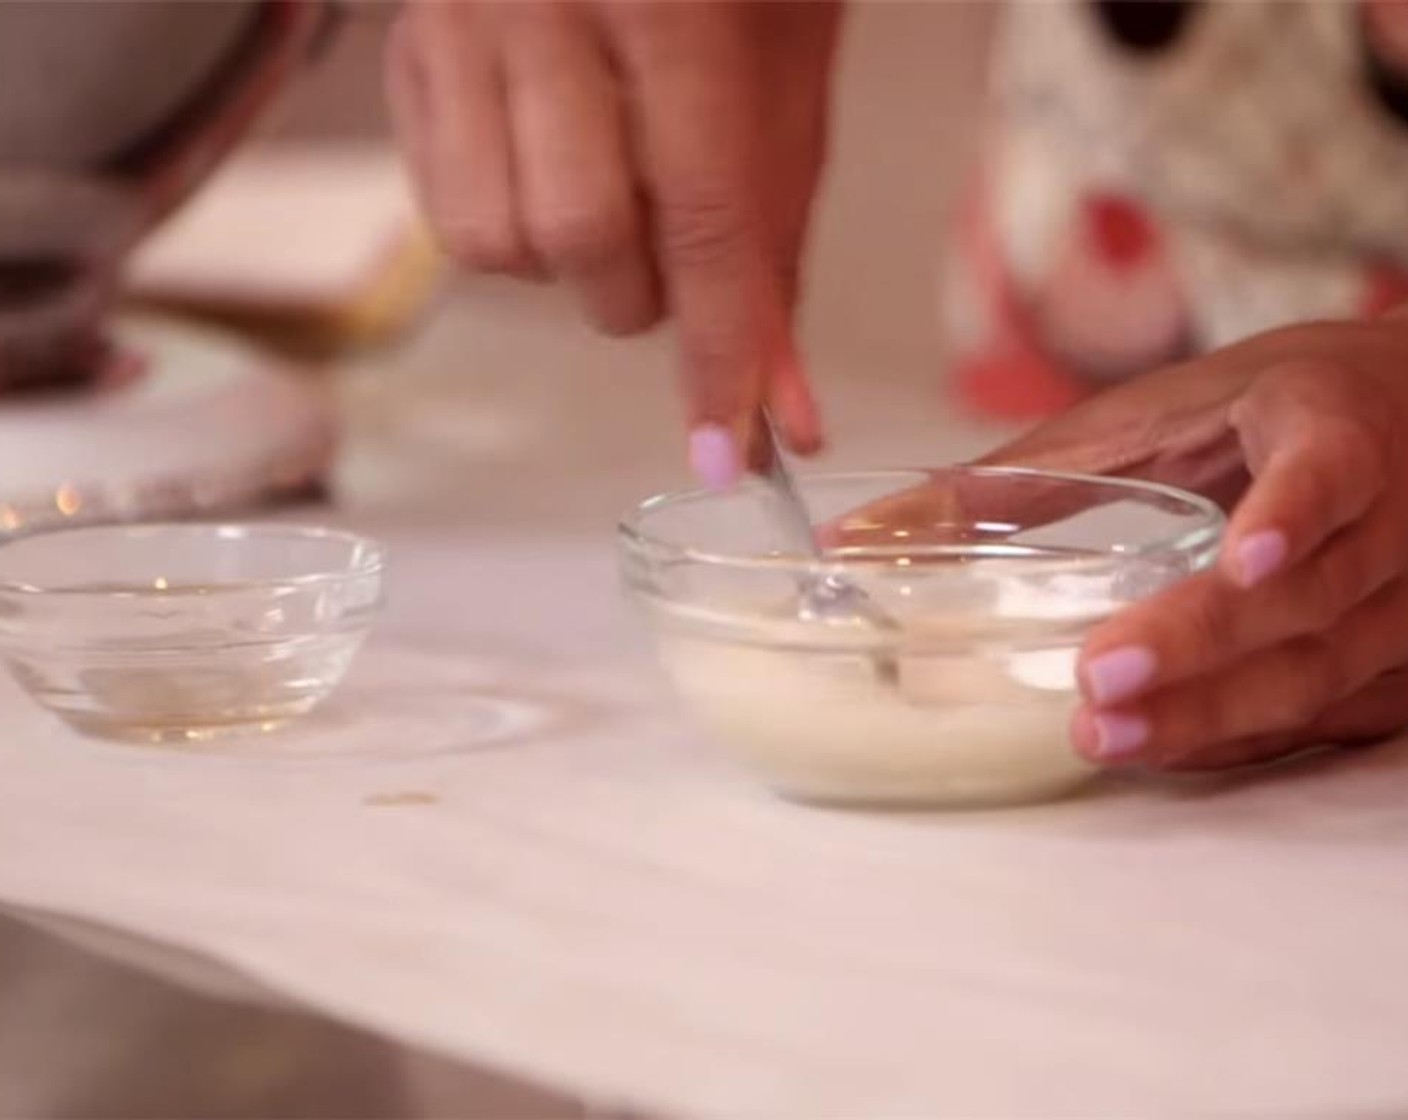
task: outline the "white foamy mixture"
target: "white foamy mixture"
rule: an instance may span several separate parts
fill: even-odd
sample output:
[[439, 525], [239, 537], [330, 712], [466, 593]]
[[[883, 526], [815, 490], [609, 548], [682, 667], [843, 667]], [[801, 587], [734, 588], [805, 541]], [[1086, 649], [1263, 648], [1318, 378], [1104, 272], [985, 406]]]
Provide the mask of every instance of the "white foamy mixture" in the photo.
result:
[[[815, 627], [805, 629], [784, 611], [782, 617], [759, 615], [744, 635], [661, 619], [662, 658], [679, 691], [716, 738], [781, 793], [809, 801], [879, 805], [992, 805], [1054, 798], [1082, 783], [1093, 771], [1069, 746], [1068, 725], [1077, 704], [1075, 678], [1076, 644], [1021, 650], [916, 641], [912, 653], [900, 652], [898, 683], [877, 672], [874, 659], [843, 633], [823, 651], [817, 648]], [[952, 632], [961, 620], [920, 615], [903, 620], [916, 636]], [[984, 612], [1032, 617], [1029, 603], [1004, 602], [1002, 596]]]

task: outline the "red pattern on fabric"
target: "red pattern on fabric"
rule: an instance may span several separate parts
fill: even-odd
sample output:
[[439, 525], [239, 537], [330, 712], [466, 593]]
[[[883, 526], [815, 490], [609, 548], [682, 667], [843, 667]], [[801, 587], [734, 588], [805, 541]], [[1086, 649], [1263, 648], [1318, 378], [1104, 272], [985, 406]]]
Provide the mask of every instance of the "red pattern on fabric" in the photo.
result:
[[1161, 235], [1153, 223], [1131, 200], [1113, 195], [1097, 194], [1084, 199], [1081, 214], [1091, 246], [1104, 262], [1118, 269], [1130, 269], [1147, 262], [1160, 250]]
[[956, 355], [951, 376], [963, 403], [985, 416], [1016, 420], [1031, 420], [1053, 415], [1079, 402], [1089, 391], [1042, 351], [1036, 326], [1016, 288], [997, 241], [985, 201], [987, 188], [981, 176], [976, 176], [959, 211], [956, 243], [976, 298], [986, 306], [986, 316], [992, 327], [990, 336], [979, 341], [976, 349]]

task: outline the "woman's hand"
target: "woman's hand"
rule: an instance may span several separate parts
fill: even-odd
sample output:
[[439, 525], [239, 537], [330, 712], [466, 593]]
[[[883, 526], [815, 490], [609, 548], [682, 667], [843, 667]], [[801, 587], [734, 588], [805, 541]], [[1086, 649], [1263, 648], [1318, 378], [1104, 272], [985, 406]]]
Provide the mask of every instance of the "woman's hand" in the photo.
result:
[[[1408, 727], [1408, 319], [1367, 324], [1318, 324], [1277, 331], [1115, 388], [985, 457], [981, 462], [1150, 479], [1202, 492], [1232, 511], [1218, 565], [1120, 613], [1091, 633], [1079, 659], [1079, 681], [1084, 700], [1072, 726], [1076, 748], [1098, 762], [1174, 769], [1216, 768], [1267, 759], [1313, 745], [1382, 738]], [[862, 546], [877, 532], [887, 539], [895, 527], [909, 527], [915, 540], [964, 520], [962, 482], [941, 481], [896, 495], [845, 518], [830, 530], [835, 542]], [[1039, 494], [1011, 513], [1016, 521], [1059, 520], [1066, 512]]]
[[1173, 768], [1219, 767], [1264, 759], [1315, 743], [1381, 738], [1408, 726], [1408, 322], [1309, 325], [1273, 332], [1108, 392], [989, 457], [989, 461], [1152, 478], [1202, 491], [1233, 508], [1219, 565], [1119, 614], [1089, 635], [1078, 672], [1085, 701], [1072, 730], [1079, 751], [1101, 762]]
[[811, 203], [822, 166], [838, 8], [825, 0], [766, 3], [656, 0], [503, 0], [413, 0], [405, 6], [388, 45], [388, 83], [393, 112], [430, 220], [451, 252], [468, 267], [524, 277], [560, 279], [575, 289], [590, 319], [609, 334], [633, 334], [671, 316], [679, 333], [694, 466], [704, 481], [724, 486], [738, 476], [742, 446], [759, 402], [768, 399], [793, 450], [809, 453], [821, 444], [820, 421], [794, 347], [791, 314]]

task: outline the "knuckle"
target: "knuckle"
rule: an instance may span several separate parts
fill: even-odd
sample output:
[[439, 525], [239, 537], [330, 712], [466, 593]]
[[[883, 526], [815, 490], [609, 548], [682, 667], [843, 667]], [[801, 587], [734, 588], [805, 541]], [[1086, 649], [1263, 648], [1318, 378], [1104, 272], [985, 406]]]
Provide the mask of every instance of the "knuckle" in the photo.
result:
[[1233, 736], [1227, 698], [1222, 689], [1213, 688], [1186, 694], [1177, 706], [1169, 705], [1154, 713], [1148, 754], [1151, 765], [1163, 770], [1180, 770], [1194, 765], [1205, 750]]
[[640, 62], [665, 69], [674, 69], [695, 64], [703, 50], [709, 59], [717, 61], [717, 47], [722, 36], [739, 34], [746, 16], [743, 11], [723, 5], [708, 3], [643, 3], [638, 0], [610, 0], [603, 10], [625, 45]]
[[413, 30], [410, 22], [411, 17], [408, 11], [403, 8], [396, 13], [387, 28], [382, 47], [382, 64], [389, 70], [403, 67], [409, 65], [412, 46], [410, 39]]
[[1377, 491], [1388, 484], [1393, 475], [1392, 462], [1393, 441], [1389, 432], [1384, 431], [1381, 422], [1364, 422], [1353, 424], [1353, 431], [1348, 433], [1345, 452], [1347, 463], [1346, 474], [1359, 488]]
[[1392, 397], [1379, 382], [1350, 365], [1322, 359], [1306, 358], [1281, 363], [1259, 382], [1251, 393], [1233, 405], [1237, 416], [1266, 407], [1294, 406], [1300, 413], [1313, 418], [1313, 437], [1348, 470], [1370, 473], [1387, 471], [1392, 425], [1386, 420], [1397, 412]]
[[728, 265], [736, 258], [741, 247], [747, 245], [754, 232], [754, 225], [739, 202], [726, 191], [695, 191], [675, 200], [662, 214], [660, 230], [661, 243], [666, 257], [680, 267], [704, 269]]
[[1316, 638], [1311, 655], [1309, 673], [1313, 682], [1307, 702], [1315, 709], [1313, 718], [1319, 718], [1329, 707], [1354, 691], [1356, 683], [1343, 652], [1324, 638]]
[[1287, 360], [1274, 367], [1269, 382], [1276, 385], [1278, 392], [1286, 393], [1295, 399], [1308, 402], [1322, 401], [1329, 395], [1333, 395], [1350, 374], [1350, 369], [1341, 363], [1316, 356], [1307, 356]]
[[1323, 637], [1317, 635], [1303, 638], [1294, 644], [1291, 651], [1295, 687], [1278, 690], [1281, 700], [1278, 706], [1275, 730], [1283, 731], [1301, 727], [1318, 720], [1330, 706], [1348, 692], [1349, 683], [1341, 654]]
[[1377, 488], [1387, 480], [1389, 470], [1388, 449], [1377, 422], [1346, 416], [1332, 416], [1322, 420], [1321, 438], [1327, 457], [1337, 464], [1338, 478], [1341, 483], [1350, 483], [1359, 488]]
[[1307, 567], [1304, 586], [1298, 590], [1295, 614], [1302, 628], [1312, 631], [1322, 631], [1337, 623], [1347, 609], [1358, 597], [1356, 592], [1364, 583], [1365, 575], [1352, 550], [1340, 549], [1314, 561]]
[[680, 26], [677, 12], [671, 11], [673, 4], [639, 3], [629, 0], [614, 0], [606, 6], [608, 14], [616, 26], [636, 50], [648, 56], [673, 47], [678, 40]]
[[508, 273], [522, 270], [528, 262], [526, 253], [510, 231], [482, 223], [453, 221], [442, 223], [439, 228], [440, 239], [447, 252], [462, 266], [477, 271], [491, 273]]
[[398, 50], [406, 45], [408, 38], [423, 29], [427, 21], [433, 18], [434, 13], [424, 10], [430, 6], [423, 3], [408, 3], [397, 7], [388, 26], [388, 36], [385, 46]]
[[586, 269], [602, 266], [625, 251], [634, 240], [634, 228], [630, 215], [618, 207], [584, 206], [579, 208], [554, 210], [531, 220], [530, 236], [541, 254], [546, 258], [567, 267]]
[[1335, 478], [1321, 465], [1316, 464], [1312, 469], [1300, 469], [1297, 473], [1297, 483], [1296, 500], [1300, 503], [1301, 521], [1309, 514], [1314, 514], [1317, 518], [1335, 509], [1337, 503]]
[[1199, 730], [1189, 737], [1188, 750], [1193, 750], [1230, 741], [1245, 733], [1245, 717], [1242, 694], [1224, 684], [1217, 684], [1207, 690], [1196, 722]]
[[1175, 640], [1169, 644], [1173, 648], [1186, 650], [1190, 658], [1199, 660], [1210, 654], [1220, 657], [1239, 643], [1232, 612], [1226, 598], [1212, 591], [1196, 596], [1190, 596], [1180, 605], [1181, 609], [1174, 615], [1172, 625], [1176, 630]]

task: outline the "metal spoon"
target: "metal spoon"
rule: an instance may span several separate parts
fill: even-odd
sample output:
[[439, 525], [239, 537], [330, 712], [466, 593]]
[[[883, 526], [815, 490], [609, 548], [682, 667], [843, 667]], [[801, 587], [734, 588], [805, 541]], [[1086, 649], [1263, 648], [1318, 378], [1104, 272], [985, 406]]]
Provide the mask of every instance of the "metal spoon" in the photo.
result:
[[[789, 549], [820, 562], [825, 561], [825, 553], [817, 540], [809, 514], [795, 481], [784, 459], [777, 431], [770, 415], [763, 409], [759, 418], [757, 437], [760, 441], [753, 465], [754, 472], [768, 484], [777, 525], [784, 531]], [[900, 631], [900, 624], [858, 586], [837, 572], [815, 572], [799, 579], [798, 618], [810, 622], [841, 623], [859, 620], [883, 634], [894, 634]], [[880, 651], [873, 654], [877, 677], [887, 683], [897, 683], [899, 678], [898, 660], [892, 653]]]

